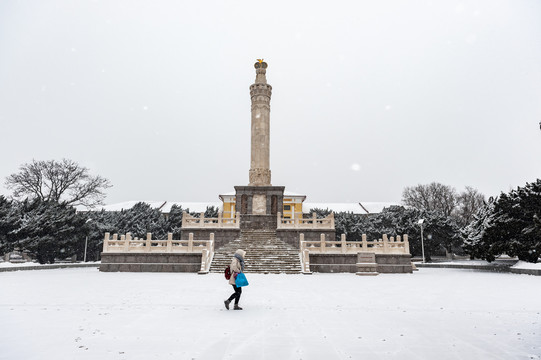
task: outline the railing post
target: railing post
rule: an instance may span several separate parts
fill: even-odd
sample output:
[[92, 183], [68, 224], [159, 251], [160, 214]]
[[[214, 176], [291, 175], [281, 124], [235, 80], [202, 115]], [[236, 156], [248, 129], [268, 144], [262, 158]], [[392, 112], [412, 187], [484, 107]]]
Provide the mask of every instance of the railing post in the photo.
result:
[[202, 258], [200, 272], [205, 272], [208, 255], [208, 251], [207, 249], [203, 249], [202, 252]]
[[408, 235], [406, 234], [403, 235], [404, 243], [404, 249], [405, 253], [410, 254], [410, 250], [409, 243]]
[[312, 214], [312, 227], [315, 228], [317, 227], [316, 223], [317, 217], [316, 213], [314, 211]]
[[124, 244], [125, 248], [125, 252], [129, 252], [130, 246], [131, 237], [131, 233], [128, 232], [127, 234], [126, 232]]
[[346, 253], [347, 251], [346, 236], [345, 234], [341, 234], [341, 241], [342, 253]]
[[201, 227], [204, 227], [205, 219], [204, 212], [201, 212], [200, 215], [199, 219], [199, 223]]
[[305, 273], [309, 273], [310, 271], [309, 255], [309, 251], [310, 250], [306, 249], [302, 252], [303, 269]]
[[362, 250], [363, 252], [367, 252], [368, 250], [367, 238], [366, 234], [362, 234], [361, 238], [362, 240]]
[[295, 218], [294, 221], [294, 228], [299, 228], [300, 219], [299, 218]]
[[103, 248], [103, 252], [108, 252], [109, 241], [110, 237], [110, 233], [108, 232], [106, 232], [104, 238]]
[[388, 241], [387, 234], [383, 234], [383, 251], [384, 253], [388, 253], [389, 251], [389, 246]]
[[320, 234], [320, 252], [324, 252], [326, 247], [325, 240], [325, 234]]
[[210, 235], [210, 240], [207, 246], [207, 248], [210, 252], [211, 250], [211, 246], [212, 248], [215, 240], [215, 235], [216, 234], [212, 233]]
[[181, 227], [184, 228], [186, 227], [187, 221], [187, 215], [188, 215], [186, 211], [183, 211], [182, 222]]
[[282, 228], [281, 213], [282, 212], [277, 212], [277, 229], [281, 229]]
[[167, 245], [166, 252], [170, 253], [171, 251], [172, 253], [172, 239], [173, 235], [172, 233], [168, 233], [167, 236]]
[[236, 217], [235, 221], [236, 227], [239, 227], [240, 225], [240, 212], [236, 212], [235, 215], [235, 219]]
[[147, 233], [145, 245], [145, 252], [150, 252], [151, 250], [151, 233]]
[[190, 254], [193, 250], [193, 233], [189, 233], [188, 246], [188, 251]]
[[214, 244], [214, 233], [210, 233], [209, 240], [207, 243], [206, 249], [207, 248], [210, 252], [210, 247], [213, 242]]
[[299, 239], [299, 248], [301, 252], [302, 252], [305, 246], [304, 241], [304, 233], [301, 233]]
[[329, 216], [330, 216], [331, 222], [330, 221], [331, 227], [331, 229], [335, 229], [335, 223], [334, 212], [331, 212]]

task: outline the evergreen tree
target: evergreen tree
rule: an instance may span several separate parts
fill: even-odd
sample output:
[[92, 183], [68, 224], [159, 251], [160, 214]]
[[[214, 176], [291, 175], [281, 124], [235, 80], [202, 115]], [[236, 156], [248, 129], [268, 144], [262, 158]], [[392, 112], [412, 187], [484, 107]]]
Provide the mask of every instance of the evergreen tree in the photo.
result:
[[463, 247], [471, 256], [492, 261], [497, 257], [503, 254], [511, 256], [516, 256], [521, 260], [536, 263], [539, 259], [541, 248], [541, 180], [537, 179], [536, 181], [506, 193], [502, 193], [499, 198], [489, 202], [487, 206], [478, 212], [473, 223], [464, 230], [468, 238]]
[[90, 212], [86, 213], [87, 219], [85, 224], [88, 230], [87, 259], [95, 261], [100, 259], [100, 255], [103, 248], [103, 242], [104, 236], [107, 232], [111, 234], [118, 233], [118, 224], [120, 220], [120, 212], [116, 211], [106, 211], [102, 210], [100, 211]]
[[167, 220], [166, 224], [167, 232], [172, 232], [175, 239], [180, 239], [181, 233], [182, 221], [184, 209], [179, 205], [174, 204], [171, 208]]
[[147, 233], [152, 233], [152, 239], [166, 239], [167, 225], [165, 218], [158, 209], [153, 209], [150, 205], [143, 202], [139, 202], [130, 209], [121, 211], [119, 215], [119, 219], [114, 232], [120, 234], [131, 233], [133, 237], [145, 238]]
[[424, 235], [425, 257], [427, 261], [431, 261], [431, 255], [443, 255], [449, 253], [449, 254], [460, 251], [463, 240], [462, 234], [455, 218], [451, 216], [447, 216], [438, 211], [432, 212], [427, 211], [422, 213], [421, 215], [425, 220], [423, 225]]
[[206, 217], [204, 218], [216, 218], [218, 217], [219, 209], [218, 207], [212, 206], [207, 206], [204, 216]]
[[17, 205], [11, 201], [7, 200], [4, 196], [0, 196], [0, 255], [13, 251], [17, 244], [16, 240], [17, 240], [13, 233], [16, 229], [20, 226], [21, 218]]
[[[488, 259], [485, 254], [489, 254], [489, 248], [485, 242], [483, 242], [483, 238], [486, 228], [490, 227], [494, 220], [493, 216], [495, 203], [495, 199], [491, 196], [485, 204], [474, 214], [472, 222], [463, 229], [462, 232], [464, 238], [464, 242], [462, 246], [465, 252], [470, 255], [471, 260], [475, 258]], [[493, 261], [495, 257], [488, 257]]]
[[81, 252], [81, 250], [84, 246], [84, 239], [86, 235], [85, 228], [86, 218], [82, 215], [77, 213], [73, 207], [53, 202], [45, 202], [38, 199], [33, 201], [25, 200], [21, 205], [22, 218], [19, 228], [13, 232], [18, 239], [18, 244], [22, 249], [27, 251], [41, 263], [54, 263], [56, 258], [66, 258]]

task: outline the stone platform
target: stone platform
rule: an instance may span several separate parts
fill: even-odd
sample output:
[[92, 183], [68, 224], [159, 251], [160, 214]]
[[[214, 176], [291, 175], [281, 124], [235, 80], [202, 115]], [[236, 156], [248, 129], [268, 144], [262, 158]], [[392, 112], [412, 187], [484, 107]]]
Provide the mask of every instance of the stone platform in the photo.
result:
[[201, 268], [202, 255], [197, 253], [185, 253], [173, 254], [169, 253], [165, 254], [140, 253], [136, 254], [132, 253], [102, 253], [101, 258], [102, 263], [99, 268], [101, 272], [186, 272], [197, 273]]
[[[359, 269], [358, 264], [358, 254], [324, 254], [310, 253], [310, 271], [324, 273], [357, 273]], [[411, 261], [411, 256], [408, 254], [375, 254], [376, 272], [379, 273], [412, 273], [413, 269]]]

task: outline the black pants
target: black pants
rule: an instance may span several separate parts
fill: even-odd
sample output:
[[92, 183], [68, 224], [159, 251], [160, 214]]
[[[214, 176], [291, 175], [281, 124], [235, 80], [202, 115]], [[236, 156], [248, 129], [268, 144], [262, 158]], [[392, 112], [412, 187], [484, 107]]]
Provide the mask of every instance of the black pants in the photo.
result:
[[236, 285], [232, 285], [235, 292], [229, 297], [228, 301], [233, 301], [231, 300], [235, 299], [235, 305], [238, 305], [241, 295], [242, 291], [242, 287], [237, 287]]

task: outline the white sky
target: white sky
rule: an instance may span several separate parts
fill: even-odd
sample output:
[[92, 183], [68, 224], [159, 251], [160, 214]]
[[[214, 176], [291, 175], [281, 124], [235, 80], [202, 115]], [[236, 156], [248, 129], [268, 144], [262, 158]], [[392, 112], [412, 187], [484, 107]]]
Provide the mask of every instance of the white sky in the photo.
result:
[[[250, 110], [249, 85], [255, 81], [254, 61], [262, 56], [269, 65], [266, 78], [273, 87], [271, 106], [271, 167], [274, 185], [285, 185], [290, 192], [306, 194], [310, 202], [400, 201], [403, 187], [436, 181], [462, 189], [469, 184], [490, 197], [540, 177], [541, 133], [541, 2], [537, 0], [435, 1], [178, 1], [168, 0], [138, 1], [3, 0], [0, 5], [0, 181], [29, 161], [70, 158], [111, 180], [115, 187], [109, 189], [107, 203], [131, 200], [216, 201], [218, 194], [232, 191], [235, 185], [247, 185], [250, 156]], [[10, 194], [2, 187], [0, 193]]]

